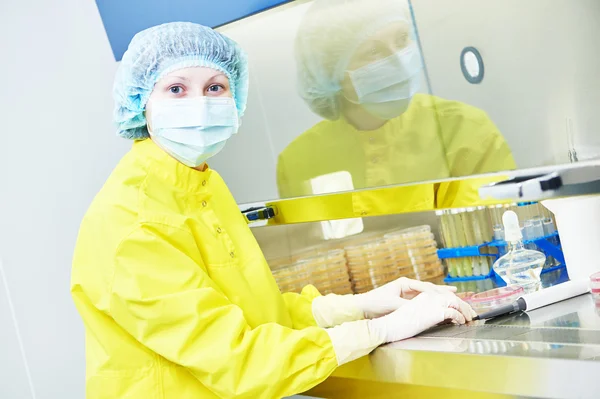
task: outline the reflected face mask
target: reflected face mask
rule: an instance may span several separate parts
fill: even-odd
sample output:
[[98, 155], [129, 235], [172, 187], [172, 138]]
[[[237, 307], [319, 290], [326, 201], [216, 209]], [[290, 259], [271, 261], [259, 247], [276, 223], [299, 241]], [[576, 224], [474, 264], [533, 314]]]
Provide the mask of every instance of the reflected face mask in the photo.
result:
[[221, 151], [229, 138], [239, 130], [239, 119], [235, 102], [232, 98], [198, 97], [191, 99], [177, 99], [157, 101], [153, 106], [151, 126], [152, 128], [151, 137], [161, 148], [182, 163], [190, 167], [195, 167], [199, 166]]
[[391, 119], [397, 117], [407, 109], [411, 99], [419, 89], [420, 75], [422, 64], [420, 53], [417, 45], [413, 43], [407, 47], [383, 59], [367, 65], [349, 73], [354, 88], [358, 97], [358, 101], [348, 100], [357, 104], [361, 104], [368, 112], [383, 119]]

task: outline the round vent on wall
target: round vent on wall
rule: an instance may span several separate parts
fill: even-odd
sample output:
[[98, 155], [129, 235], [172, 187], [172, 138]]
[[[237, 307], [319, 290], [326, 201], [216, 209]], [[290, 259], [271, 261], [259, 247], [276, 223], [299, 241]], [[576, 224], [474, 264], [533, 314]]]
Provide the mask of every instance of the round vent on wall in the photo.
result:
[[481, 55], [477, 49], [473, 47], [467, 47], [462, 50], [460, 58], [461, 68], [463, 75], [468, 82], [472, 84], [479, 84], [483, 80], [484, 76], [484, 64]]

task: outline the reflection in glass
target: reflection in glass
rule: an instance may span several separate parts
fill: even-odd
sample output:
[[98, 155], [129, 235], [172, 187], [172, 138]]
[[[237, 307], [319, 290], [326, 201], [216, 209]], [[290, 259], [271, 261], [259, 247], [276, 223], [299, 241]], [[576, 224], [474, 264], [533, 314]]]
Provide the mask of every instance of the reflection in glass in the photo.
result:
[[[298, 136], [279, 156], [277, 168], [278, 189], [282, 198], [295, 197], [339, 191], [342, 185], [331, 182], [329, 192], [322, 187], [315, 193], [313, 180], [324, 175], [336, 176], [336, 172], [348, 172], [352, 181], [342, 186], [344, 191], [364, 188], [471, 175], [515, 168], [515, 163], [505, 139], [484, 111], [460, 102], [444, 99], [428, 94], [421, 52], [406, 0], [315, 0], [303, 18], [296, 39], [296, 54], [299, 93], [310, 109], [325, 119]], [[415, 201], [428, 202], [430, 208], [468, 205], [473, 198], [477, 198], [477, 189], [482, 182], [475, 180], [419, 185], [407, 196]]]

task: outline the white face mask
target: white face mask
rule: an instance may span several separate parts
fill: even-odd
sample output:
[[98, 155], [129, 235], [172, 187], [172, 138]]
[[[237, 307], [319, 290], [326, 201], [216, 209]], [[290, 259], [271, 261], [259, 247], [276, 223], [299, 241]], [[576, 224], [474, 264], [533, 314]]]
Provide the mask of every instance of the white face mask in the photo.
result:
[[392, 119], [406, 111], [412, 98], [419, 89], [422, 64], [420, 53], [417, 45], [413, 43], [402, 50], [386, 58], [367, 65], [349, 73], [354, 88], [358, 97], [358, 101], [348, 100], [357, 104], [361, 104], [366, 110], [374, 115], [383, 119]]
[[235, 102], [232, 98], [218, 97], [198, 97], [191, 99], [177, 99], [157, 101], [153, 106], [151, 123], [152, 129], [151, 136], [159, 147], [184, 164], [190, 167], [197, 167], [222, 150], [230, 137], [239, 130], [239, 119]]

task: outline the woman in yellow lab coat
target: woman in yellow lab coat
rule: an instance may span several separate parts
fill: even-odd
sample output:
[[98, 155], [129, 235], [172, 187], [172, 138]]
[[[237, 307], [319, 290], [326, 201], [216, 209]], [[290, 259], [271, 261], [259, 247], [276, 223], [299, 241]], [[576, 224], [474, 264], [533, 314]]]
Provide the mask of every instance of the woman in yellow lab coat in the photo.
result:
[[337, 366], [366, 354], [381, 344], [407, 338], [447, 318], [461, 324], [471, 319], [472, 311], [447, 288], [402, 279], [361, 296], [320, 296], [315, 287], [308, 287], [300, 294], [280, 294], [260, 249], [221, 177], [204, 162], [220, 151], [237, 129], [245, 109], [248, 90], [247, 59], [236, 43], [208, 28], [190, 23], [171, 23], [151, 28], [136, 35], [123, 58], [115, 83], [116, 118], [121, 136], [135, 140], [132, 150], [123, 158], [93, 202], [82, 223], [74, 257], [72, 275], [72, 295], [86, 327], [87, 397], [92, 399], [207, 398], [279, 398], [308, 390], [328, 377]]
[[[300, 93], [312, 110], [326, 119], [298, 137], [280, 154], [277, 167], [278, 186], [281, 198], [323, 193], [312, 191], [311, 179], [340, 172], [348, 172], [352, 179], [351, 188], [355, 189], [438, 179], [514, 169], [515, 164], [508, 145], [494, 124], [482, 110], [459, 102], [446, 100], [430, 95], [417, 93], [423, 79], [422, 57], [413, 31], [409, 9], [405, 0], [315, 0], [303, 18], [296, 40], [296, 51]], [[432, 184], [419, 186], [420, 194], [411, 198], [427, 199], [431, 207], [468, 206], [477, 198], [477, 181], [471, 183]]]

